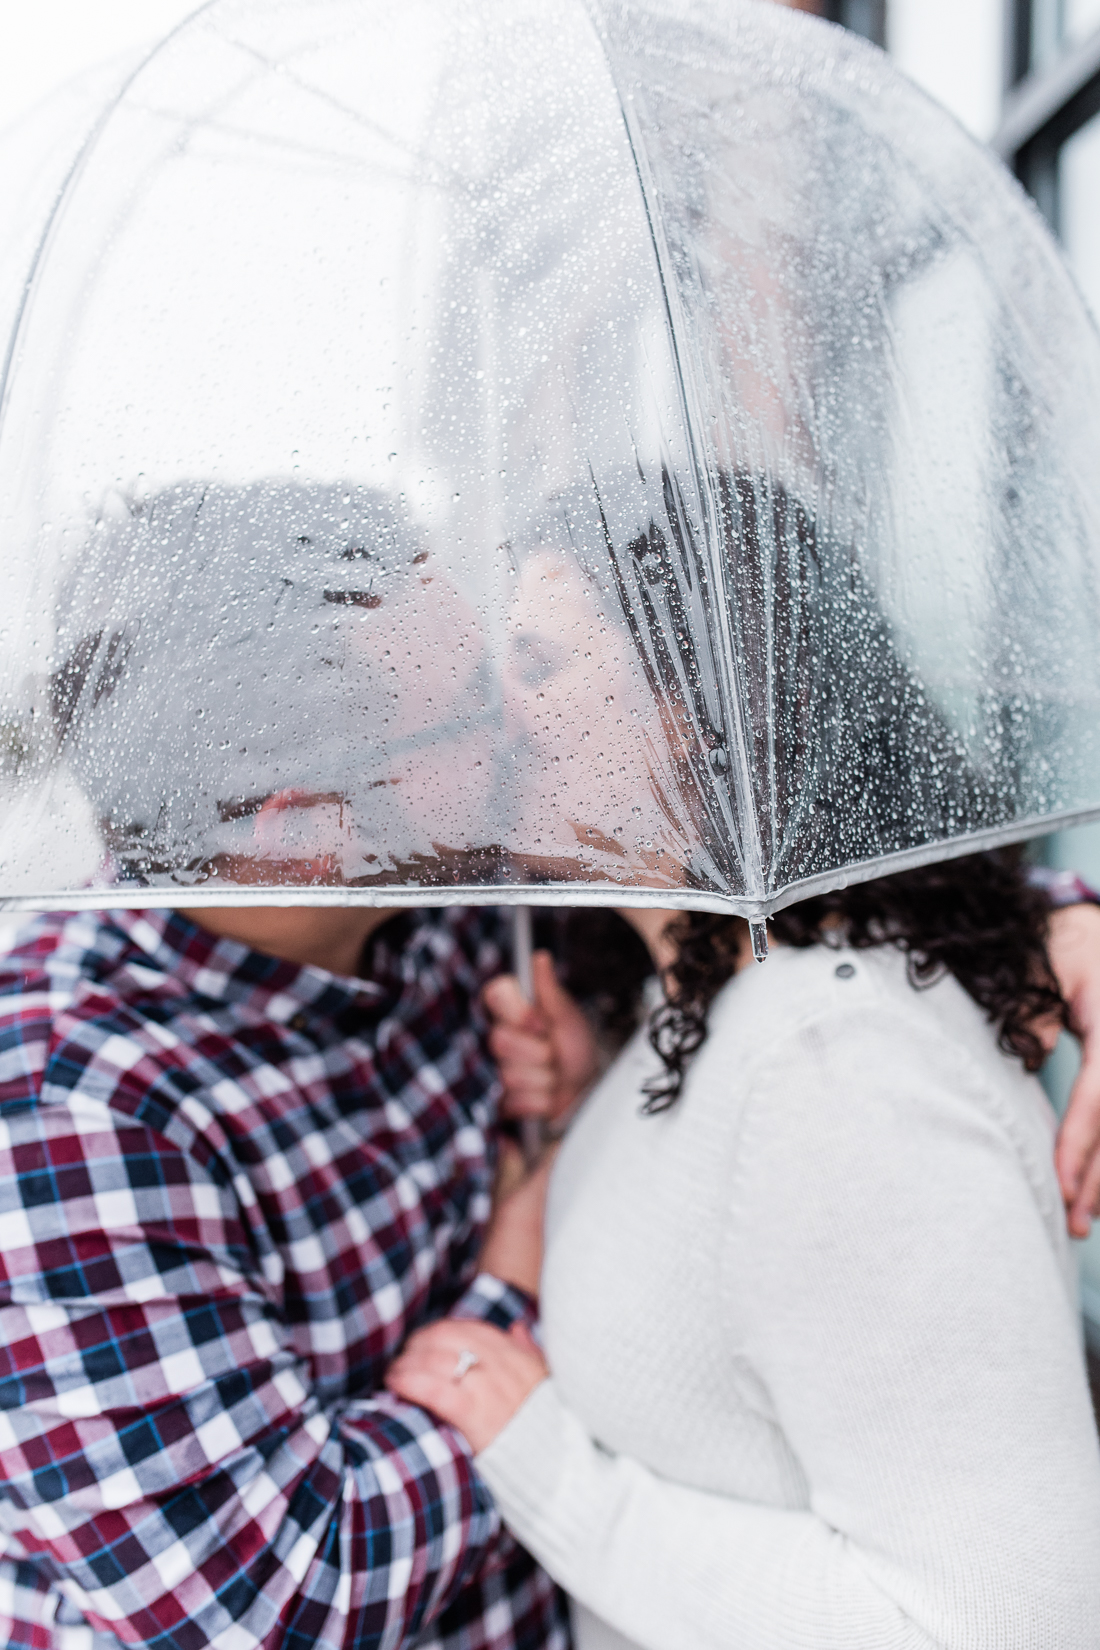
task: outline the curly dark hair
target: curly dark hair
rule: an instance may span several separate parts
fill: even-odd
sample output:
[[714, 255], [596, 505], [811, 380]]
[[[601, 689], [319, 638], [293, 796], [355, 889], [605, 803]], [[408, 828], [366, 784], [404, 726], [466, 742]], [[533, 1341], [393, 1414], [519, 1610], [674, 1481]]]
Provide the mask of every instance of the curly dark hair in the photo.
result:
[[[909, 982], [918, 989], [932, 985], [946, 972], [953, 975], [996, 1027], [999, 1046], [1033, 1072], [1041, 1065], [1045, 1052], [1033, 1026], [1048, 1014], [1065, 1026], [1068, 1011], [1050, 966], [1046, 945], [1050, 909], [1046, 894], [1030, 885], [1020, 849], [1005, 849], [942, 862], [856, 885], [792, 905], [770, 919], [771, 934], [777, 942], [802, 948], [839, 939], [857, 950], [891, 943], [907, 953]], [[678, 916], [673, 929], [679, 952], [665, 979], [669, 999], [652, 1018], [649, 1037], [665, 1069], [646, 1086], [646, 1113], [665, 1111], [679, 1097], [690, 1060], [705, 1040], [710, 1004], [737, 968], [744, 929], [736, 918], [695, 912]], [[642, 985], [652, 969], [640, 940], [623, 920], [607, 912], [573, 911], [566, 922], [563, 958], [567, 983], [585, 1002], [602, 1028], [621, 1039], [638, 1023]]]
[[[731, 570], [729, 613], [742, 663], [749, 764], [759, 791], [756, 810], [767, 886], [776, 889], [846, 864], [851, 866], [1011, 820], [1019, 753], [1010, 736], [991, 740], [979, 765], [908, 659], [849, 531], [806, 507], [794, 493], [758, 474], [723, 472], [716, 482], [719, 526]], [[1035, 1023], [1046, 1014], [1066, 1022], [1066, 1009], [1046, 953], [1049, 902], [1028, 884], [1020, 848], [953, 859], [861, 883], [790, 906], [770, 919], [775, 940], [798, 948], [840, 939], [858, 949], [891, 943], [907, 953], [909, 981], [919, 990], [951, 972], [995, 1026], [1000, 1046], [1034, 1071], [1044, 1058]], [[709, 1005], [738, 966], [744, 925], [727, 916], [690, 912], [674, 923], [679, 956], [665, 977], [667, 1000], [651, 1020], [650, 1038], [664, 1069], [646, 1087], [648, 1113], [664, 1110], [680, 1095], [687, 1066], [707, 1035]], [[564, 973], [609, 1045], [624, 1038], [638, 1023], [649, 954], [627, 924], [605, 912], [575, 911], [562, 920]], [[662, 528], [655, 524], [628, 549], [644, 573], [632, 585], [616, 562], [626, 624], [650, 667], [655, 691], [705, 727], [705, 706], [683, 698], [691, 684], [707, 679], [707, 663], [693, 656], [682, 683], [645, 581], [670, 550]], [[721, 864], [720, 832], [703, 803], [687, 809], [696, 837]], [[677, 637], [676, 659], [695, 646], [695, 632], [683, 614], [668, 612], [667, 623]], [[668, 505], [668, 524], [675, 538], [677, 511]]]

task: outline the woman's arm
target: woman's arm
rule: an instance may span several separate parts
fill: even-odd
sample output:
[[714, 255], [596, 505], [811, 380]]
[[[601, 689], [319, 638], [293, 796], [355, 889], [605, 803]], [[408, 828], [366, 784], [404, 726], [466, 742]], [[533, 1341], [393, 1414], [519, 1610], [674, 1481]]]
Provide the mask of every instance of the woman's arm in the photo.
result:
[[[634, 1461], [604, 1454], [530, 1364], [531, 1394], [477, 1459], [512, 1531], [582, 1604], [647, 1650], [687, 1643], [701, 1650], [930, 1650], [1023, 1650], [1100, 1644], [1100, 1467], [1072, 1311], [1048, 1226], [1012, 1138], [1012, 1122], [960, 1067], [958, 1044], [934, 1042], [867, 1006], [847, 1024], [806, 1029], [756, 1083], [742, 1139], [728, 1248], [731, 1373], [748, 1370], [766, 1416], [782, 1430], [810, 1483], [810, 1510], [790, 1511], [738, 1502], [665, 1482]], [[420, 1400], [461, 1426], [453, 1406], [479, 1380], [504, 1385], [483, 1357], [484, 1367]]]
[[1048, 945], [1051, 963], [1070, 1012], [1070, 1027], [1081, 1046], [1081, 1065], [1058, 1136], [1056, 1165], [1068, 1213], [1069, 1229], [1074, 1236], [1086, 1237], [1100, 1205], [1100, 905], [1082, 900], [1055, 908], [1051, 915]]

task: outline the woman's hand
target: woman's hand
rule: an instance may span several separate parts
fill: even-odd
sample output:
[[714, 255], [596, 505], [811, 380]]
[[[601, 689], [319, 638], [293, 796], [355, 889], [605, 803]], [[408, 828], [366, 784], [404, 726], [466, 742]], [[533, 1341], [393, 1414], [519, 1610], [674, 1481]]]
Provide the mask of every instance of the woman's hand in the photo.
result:
[[1092, 1216], [1100, 1211], [1100, 906], [1077, 903], [1051, 912], [1047, 952], [1070, 1013], [1070, 1029], [1080, 1041], [1082, 1062], [1058, 1136], [1056, 1166], [1068, 1212], [1069, 1229], [1074, 1236], [1083, 1237], [1089, 1234]]
[[384, 1376], [386, 1386], [403, 1399], [428, 1410], [463, 1433], [475, 1454], [488, 1446], [550, 1371], [525, 1325], [516, 1324], [506, 1333], [486, 1323], [461, 1319], [441, 1319], [414, 1334]]
[[557, 981], [550, 953], [538, 950], [533, 957], [534, 1003], [526, 1000], [514, 976], [500, 975], [484, 988], [483, 999], [493, 1024], [488, 1043], [499, 1067], [504, 1090], [502, 1109], [511, 1118], [536, 1117], [561, 1125], [598, 1074], [599, 1062], [595, 1036], [582, 1010]]
[[545, 1151], [532, 1173], [524, 1174], [521, 1153], [510, 1142], [503, 1142], [493, 1210], [479, 1259], [480, 1270], [517, 1286], [533, 1296], [538, 1293], [543, 1251], [545, 1206], [549, 1179], [557, 1147]]

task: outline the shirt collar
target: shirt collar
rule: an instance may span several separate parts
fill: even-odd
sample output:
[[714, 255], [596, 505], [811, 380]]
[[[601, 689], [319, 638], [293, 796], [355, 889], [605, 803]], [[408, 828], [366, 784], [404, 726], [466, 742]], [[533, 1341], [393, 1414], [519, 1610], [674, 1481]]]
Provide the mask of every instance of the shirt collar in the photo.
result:
[[241, 942], [209, 933], [176, 910], [112, 910], [103, 916], [161, 971], [203, 997], [249, 1006], [275, 1022], [286, 1023], [305, 1012], [312, 1017], [334, 1019], [350, 1009], [378, 1015], [405, 984], [385, 970], [381, 978], [363, 979], [335, 974], [314, 965], [301, 965], [254, 950]]

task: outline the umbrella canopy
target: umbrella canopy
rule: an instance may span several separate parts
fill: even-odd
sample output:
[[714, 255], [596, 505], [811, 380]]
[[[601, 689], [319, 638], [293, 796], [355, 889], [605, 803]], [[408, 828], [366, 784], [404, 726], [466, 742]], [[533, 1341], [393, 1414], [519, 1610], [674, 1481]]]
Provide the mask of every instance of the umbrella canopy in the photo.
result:
[[132, 903], [503, 900], [665, 904], [762, 915], [811, 892], [1100, 814], [1100, 342], [1039, 218], [1000, 166], [873, 50], [831, 26], [748, 0], [214, 0], [160, 46], [106, 110], [60, 195], [34, 261], [6, 360], [0, 421], [3, 652], [0, 676], [0, 896], [20, 905]]

